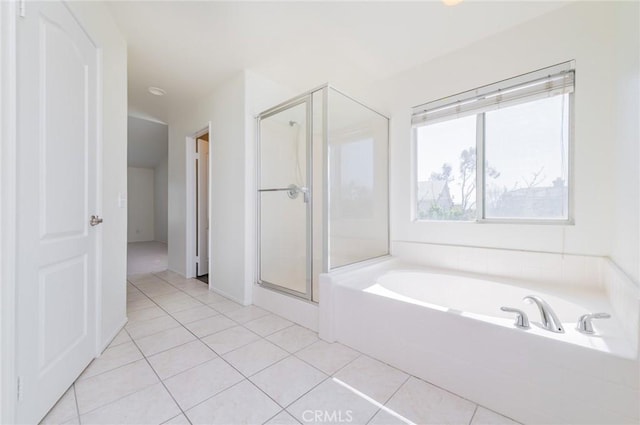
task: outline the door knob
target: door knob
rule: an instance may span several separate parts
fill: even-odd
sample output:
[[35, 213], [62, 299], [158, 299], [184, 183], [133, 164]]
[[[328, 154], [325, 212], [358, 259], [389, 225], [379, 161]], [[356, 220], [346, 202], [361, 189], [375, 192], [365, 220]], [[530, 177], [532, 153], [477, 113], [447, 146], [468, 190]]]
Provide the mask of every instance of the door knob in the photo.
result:
[[102, 223], [103, 221], [103, 219], [96, 215], [92, 215], [90, 219], [90, 225], [93, 226], [97, 226], [97, 225]]

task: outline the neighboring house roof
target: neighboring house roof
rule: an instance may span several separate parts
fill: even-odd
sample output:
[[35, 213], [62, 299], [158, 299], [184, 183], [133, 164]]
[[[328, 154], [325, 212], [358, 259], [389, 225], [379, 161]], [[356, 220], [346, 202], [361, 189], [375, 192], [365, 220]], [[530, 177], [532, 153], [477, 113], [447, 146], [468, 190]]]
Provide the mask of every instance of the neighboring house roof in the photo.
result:
[[562, 185], [553, 185], [555, 186], [524, 188], [518, 189], [506, 192], [502, 195], [492, 215], [503, 217], [562, 217], [566, 215], [566, 201], [568, 194], [568, 190], [566, 186]]
[[418, 182], [417, 193], [417, 197], [418, 207], [426, 208], [427, 209], [434, 205], [437, 205], [443, 209], [448, 210], [453, 206], [453, 202], [448, 185], [447, 180], [431, 179], [430, 180]]

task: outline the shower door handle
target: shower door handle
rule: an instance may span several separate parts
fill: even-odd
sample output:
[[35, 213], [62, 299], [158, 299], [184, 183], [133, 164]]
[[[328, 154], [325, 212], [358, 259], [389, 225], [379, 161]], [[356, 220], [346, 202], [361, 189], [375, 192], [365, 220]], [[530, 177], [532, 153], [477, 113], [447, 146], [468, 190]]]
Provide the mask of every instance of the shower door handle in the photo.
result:
[[298, 192], [302, 192], [303, 193], [303, 197], [304, 203], [309, 203], [310, 201], [310, 192], [308, 188], [306, 187], [299, 187], [298, 190]]
[[309, 203], [310, 199], [310, 193], [309, 188], [305, 187], [301, 187], [294, 184], [292, 184], [288, 186], [288, 193], [289, 198], [294, 199], [296, 199], [301, 192], [303, 195], [303, 199], [304, 203]]
[[290, 199], [296, 199], [301, 192], [303, 195], [303, 199], [305, 203], [310, 203], [310, 193], [309, 188], [305, 187], [301, 187], [294, 184], [292, 184], [285, 188], [260, 189], [259, 188], [258, 192], [270, 192], [285, 191]]

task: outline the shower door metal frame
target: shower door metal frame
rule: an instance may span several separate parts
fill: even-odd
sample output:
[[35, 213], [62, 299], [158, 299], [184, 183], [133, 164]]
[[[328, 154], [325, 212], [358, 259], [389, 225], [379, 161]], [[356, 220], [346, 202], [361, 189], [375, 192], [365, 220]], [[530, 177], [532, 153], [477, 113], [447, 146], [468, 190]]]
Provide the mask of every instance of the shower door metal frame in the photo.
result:
[[[312, 291], [313, 267], [313, 205], [314, 201], [313, 180], [313, 111], [312, 92], [309, 92], [278, 105], [259, 114], [256, 118], [256, 207], [256, 266], [256, 280], [259, 285], [294, 296], [311, 301], [313, 297]], [[306, 203], [306, 292], [304, 293], [287, 288], [272, 282], [262, 280], [261, 275], [262, 268], [261, 259], [261, 173], [262, 166], [261, 155], [261, 121], [265, 119], [302, 104], [306, 105], [306, 159], [307, 163], [306, 174], [309, 202]]]

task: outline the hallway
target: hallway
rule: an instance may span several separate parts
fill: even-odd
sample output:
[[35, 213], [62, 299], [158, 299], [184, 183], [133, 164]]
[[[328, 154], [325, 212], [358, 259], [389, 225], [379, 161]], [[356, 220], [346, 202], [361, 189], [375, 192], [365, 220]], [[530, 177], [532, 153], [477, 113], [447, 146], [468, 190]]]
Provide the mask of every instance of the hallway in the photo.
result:
[[136, 242], [128, 243], [127, 260], [127, 276], [134, 275], [159, 272], [167, 270], [167, 244], [162, 242], [154, 241], [148, 241], [146, 242]]

